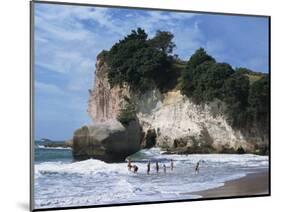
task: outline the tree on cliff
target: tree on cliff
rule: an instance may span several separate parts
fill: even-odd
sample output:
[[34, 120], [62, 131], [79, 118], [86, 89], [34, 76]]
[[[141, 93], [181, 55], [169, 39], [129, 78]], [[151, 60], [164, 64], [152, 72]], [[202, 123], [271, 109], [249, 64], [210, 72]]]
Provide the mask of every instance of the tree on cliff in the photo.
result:
[[136, 31], [134, 30], [127, 36], [122, 40], [112, 46], [112, 47], [108, 53], [108, 60], [110, 68], [108, 72], [108, 76], [109, 82], [111, 86], [118, 85], [122, 86], [124, 82], [135, 84], [138, 82], [140, 77], [138, 72], [134, 72], [135, 67], [132, 60], [135, 52], [139, 51], [147, 46], [146, 43], [147, 34], [140, 28]]
[[172, 33], [158, 31], [155, 38], [148, 40], [147, 35], [143, 29], [138, 28], [137, 30], [132, 30], [131, 34], [128, 35], [117, 43], [113, 45], [108, 54], [109, 69], [108, 74], [109, 83], [113, 86], [117, 84], [121, 86], [125, 84], [129, 85], [133, 90], [144, 91], [156, 85], [161, 90], [171, 75], [170, 65], [171, 67], [172, 58], [167, 53], [172, 51], [172, 50], [175, 45], [171, 41], [173, 37]]
[[223, 63], [216, 63], [215, 59], [206, 53], [204, 49], [200, 48], [193, 54], [187, 64], [186, 68], [182, 72], [180, 83], [181, 93], [193, 99], [197, 103], [199, 103], [213, 100], [215, 98], [222, 98], [222, 91], [221, 89], [224, 83], [224, 80], [234, 73], [234, 72], [230, 65]]
[[176, 46], [174, 42], [172, 41], [174, 37], [175, 36], [171, 33], [167, 31], [162, 31], [158, 30], [156, 33], [155, 37], [149, 40], [149, 44], [153, 47], [160, 50], [165, 53], [170, 54]]
[[270, 76], [266, 75], [259, 80], [253, 83], [250, 88], [248, 102], [249, 100], [249, 113], [250, 113], [254, 123], [258, 124], [265, 130], [270, 130], [268, 129], [269, 117], [269, 109], [270, 111], [269, 104], [269, 98], [270, 100], [269, 93], [269, 77]]
[[[250, 127], [255, 124], [268, 126], [269, 112], [269, 106], [268, 102], [269, 98], [269, 83], [268, 76], [264, 74], [259, 74], [248, 69], [242, 68], [237, 69], [234, 71], [230, 65], [226, 63], [217, 63], [214, 58], [206, 53], [204, 49], [200, 48], [191, 56], [186, 66], [182, 71], [180, 79], [180, 85], [181, 93], [189, 97], [195, 104], [207, 103], [216, 99], [216, 98], [226, 103], [227, 108], [224, 112], [227, 116], [230, 125], [237, 128]], [[250, 77], [253, 84], [250, 86]]]
[[[211, 56], [207, 55], [207, 54], [203, 48], [200, 48], [192, 55], [187, 63], [186, 67], [182, 70], [180, 81], [180, 85], [181, 93], [189, 97], [192, 97], [195, 90], [198, 86], [197, 85], [198, 80], [195, 79], [200, 77], [201, 72], [204, 72], [204, 69], [207, 69], [211, 64], [215, 62], [215, 61]], [[202, 66], [198, 68], [198, 69], [196, 68], [200, 65]]]
[[188, 61], [187, 68], [195, 68], [199, 65], [204, 63], [205, 62], [209, 61], [210, 62], [216, 62], [214, 58], [206, 53], [206, 51], [202, 48], [198, 48], [200, 49], [197, 49], [193, 55], [192, 55]]
[[246, 126], [248, 123], [249, 115], [247, 109], [248, 105], [249, 85], [249, 81], [248, 77], [243, 74], [239, 72], [235, 72], [235, 73], [231, 75], [228, 79], [225, 80], [223, 87], [223, 96], [222, 100], [226, 102], [228, 106], [228, 110], [226, 112], [229, 118], [229, 122], [230, 122], [232, 126], [237, 127], [237, 128]]

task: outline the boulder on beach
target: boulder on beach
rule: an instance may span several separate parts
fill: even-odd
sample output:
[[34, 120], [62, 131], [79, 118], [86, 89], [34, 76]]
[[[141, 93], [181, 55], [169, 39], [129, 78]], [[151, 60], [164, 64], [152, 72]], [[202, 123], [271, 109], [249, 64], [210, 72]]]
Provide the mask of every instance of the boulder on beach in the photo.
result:
[[72, 148], [73, 144], [73, 140], [72, 139], [68, 139], [70, 140], [65, 141], [65, 145], [68, 147]]
[[73, 138], [73, 157], [76, 159], [84, 159], [93, 158], [105, 161], [106, 162], [117, 162], [124, 161], [126, 157], [138, 151], [140, 148], [141, 135], [142, 135], [140, 126], [138, 120], [131, 121], [128, 125], [124, 126], [121, 123], [114, 119], [105, 122], [81, 127], [75, 131]]

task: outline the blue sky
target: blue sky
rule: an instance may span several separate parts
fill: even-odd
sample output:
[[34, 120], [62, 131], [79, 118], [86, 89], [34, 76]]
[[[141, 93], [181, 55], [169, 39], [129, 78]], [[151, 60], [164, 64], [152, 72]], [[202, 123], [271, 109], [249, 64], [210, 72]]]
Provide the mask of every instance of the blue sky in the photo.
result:
[[181, 59], [188, 59], [197, 48], [202, 47], [220, 62], [227, 62], [234, 67], [245, 67], [262, 72], [268, 72], [268, 19], [259, 17], [233, 16], [187, 13], [181, 13], [128, 9], [106, 8], [58, 5], [35, 3], [35, 138], [39, 139], [45, 137], [59, 140], [71, 138], [75, 129], [83, 125], [92, 123], [87, 113], [88, 89], [93, 88], [96, 55], [103, 49], [109, 49], [113, 44], [138, 27], [144, 28], [151, 38], [157, 30], [167, 30], [174, 34], [174, 41], [177, 46], [174, 53], [179, 55]]

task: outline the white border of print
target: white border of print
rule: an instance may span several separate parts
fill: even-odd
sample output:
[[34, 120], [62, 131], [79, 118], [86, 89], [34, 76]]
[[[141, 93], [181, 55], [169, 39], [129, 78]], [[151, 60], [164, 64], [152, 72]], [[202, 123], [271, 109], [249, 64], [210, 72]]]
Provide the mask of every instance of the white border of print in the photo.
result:
[[[21, 0], [11, 0], [1, 2], [0, 25], [2, 29], [0, 42], [1, 50], [1, 75], [0, 79], [1, 105], [0, 115], [1, 119], [1, 155], [0, 153], [1, 173], [0, 188], [1, 202], [0, 207], [1, 211], [27, 211], [29, 199], [29, 81], [29, 2]], [[134, 1], [130, 0], [84, 0], [80, 1], [68, 0], [67, 2], [99, 4], [125, 6], [190, 10], [233, 13], [271, 15], [271, 49], [272, 55], [271, 80], [272, 100], [271, 105], [272, 123], [271, 127], [272, 133], [271, 142], [272, 150], [271, 154], [272, 158], [272, 196], [261, 198], [234, 199], [211, 201], [190, 202], [163, 204], [130, 206], [88, 209], [79, 209], [79, 211], [90, 211], [97, 210], [105, 212], [133, 212], [140, 212], [145, 210], [172, 211], [194, 211], [199, 212], [204, 211], [229, 212], [249, 210], [257, 212], [262, 211], [277, 211], [281, 209], [280, 203], [281, 191], [281, 172], [280, 166], [281, 156], [280, 152], [281, 148], [281, 143], [279, 137], [281, 100], [280, 95], [281, 85], [280, 81], [281, 77], [280, 55], [281, 37], [281, 19], [280, 8], [278, 1], [272, 0], [263, 1], [259, 0], [229, 0], [225, 1], [217, 0], [138, 0]]]

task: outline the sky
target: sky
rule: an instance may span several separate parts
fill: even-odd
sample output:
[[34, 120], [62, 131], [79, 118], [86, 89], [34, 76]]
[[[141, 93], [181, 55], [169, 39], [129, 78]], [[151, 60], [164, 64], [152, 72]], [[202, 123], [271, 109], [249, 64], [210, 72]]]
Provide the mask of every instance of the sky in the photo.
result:
[[35, 24], [34, 28], [35, 68], [34, 73], [35, 83], [34, 95], [35, 107], [35, 139], [47, 138], [55, 140], [63, 140], [72, 138], [74, 131], [84, 125], [93, 123], [87, 113], [87, 106], [89, 95], [88, 89], [93, 88], [96, 55], [104, 49], [109, 50], [111, 46], [135, 29], [141, 26], [148, 34], [152, 38], [157, 30], [173, 32], [176, 46], [173, 53], [178, 54], [181, 59], [187, 60], [198, 48], [202, 47], [219, 62], [226, 62], [234, 67], [246, 67], [253, 70], [268, 73], [268, 19], [263, 17], [238, 16], [191, 13], [185, 13], [161, 11], [81, 6], [35, 3]]

